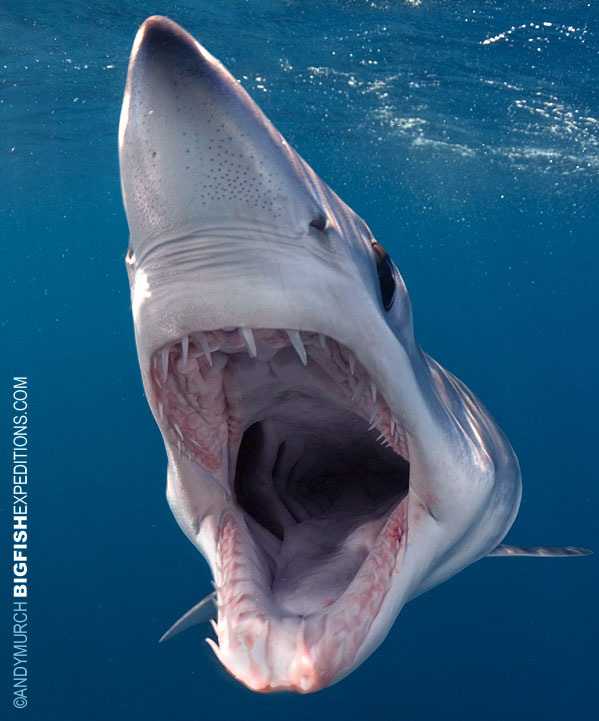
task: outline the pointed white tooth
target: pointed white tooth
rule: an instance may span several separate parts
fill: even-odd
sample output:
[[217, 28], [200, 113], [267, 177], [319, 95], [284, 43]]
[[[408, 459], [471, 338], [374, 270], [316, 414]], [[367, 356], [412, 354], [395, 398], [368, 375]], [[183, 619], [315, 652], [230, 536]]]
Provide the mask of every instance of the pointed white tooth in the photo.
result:
[[164, 408], [162, 402], [159, 401], [158, 403], [159, 417], [160, 421], [162, 421], [164, 417]]
[[376, 402], [377, 393], [377, 389], [375, 384], [372, 380], [371, 382], [371, 395], [373, 403]]
[[350, 371], [353, 376], [356, 371], [356, 360], [354, 357], [353, 353], [350, 353], [348, 358], [349, 362], [349, 369]]
[[390, 421], [390, 430], [391, 436], [394, 436], [395, 432], [395, 420], [393, 416], [391, 416]]
[[303, 364], [303, 365], [307, 365], [307, 356], [306, 351], [301, 339], [299, 332], [296, 330], [285, 330], [288, 336], [291, 343], [298, 354]]
[[182, 364], [185, 365], [187, 364], [188, 354], [189, 338], [186, 334], [182, 339], [181, 341], [182, 351]]
[[326, 339], [325, 335], [319, 333], [318, 336], [320, 344], [323, 349], [325, 349], [327, 348]]
[[348, 638], [344, 637], [337, 646], [333, 660], [331, 665], [334, 669], [339, 665], [344, 658], [345, 654], [345, 648], [347, 639]]
[[361, 380], [359, 380], [354, 389], [351, 399], [352, 401], [356, 399], [363, 389], [363, 385]]
[[368, 620], [364, 622], [362, 626], [358, 632], [354, 634], [354, 639], [360, 643], [365, 637], [368, 630], [368, 628], [370, 624], [370, 620]]
[[215, 620], [213, 619], [209, 619], [209, 621], [214, 631], [218, 638], [218, 626]]
[[161, 369], [161, 362], [158, 357], [157, 353], [153, 358], [153, 365], [155, 373], [154, 374], [155, 380], [158, 386], [162, 388], [161, 372], [160, 367]]
[[178, 438], [176, 442], [179, 453], [181, 453], [181, 443], [179, 439]]
[[254, 358], [257, 356], [257, 352], [256, 348], [255, 341], [251, 328], [245, 328], [241, 327], [240, 331], [248, 351], [250, 357]]
[[173, 425], [174, 429], [181, 439], [183, 439], [183, 434], [181, 429], [179, 425], [175, 420], [173, 423]]
[[383, 433], [379, 433], [381, 434], [377, 437], [377, 442], [379, 442], [385, 439], [385, 437]]
[[200, 331], [194, 334], [194, 336], [199, 342], [203, 352], [206, 356], [207, 359], [210, 366], [212, 366], [212, 361], [210, 349], [206, 338], [203, 332]]
[[205, 638], [206, 643], [207, 643], [215, 654], [218, 659], [222, 662], [220, 654], [220, 649], [218, 645], [210, 638]]
[[[252, 649], [254, 659], [263, 659], [267, 658], [267, 647], [269, 636], [269, 622], [266, 618], [262, 624], [262, 628], [257, 637], [254, 641]], [[268, 684], [268, 677], [264, 679]]]
[[166, 381], [168, 372], [169, 350], [168, 348], [162, 348], [161, 353], [161, 359], [162, 381], [164, 382]]
[[379, 411], [380, 410], [378, 404], [375, 404], [370, 417], [370, 422], [373, 426], [375, 425], [375, 421]]

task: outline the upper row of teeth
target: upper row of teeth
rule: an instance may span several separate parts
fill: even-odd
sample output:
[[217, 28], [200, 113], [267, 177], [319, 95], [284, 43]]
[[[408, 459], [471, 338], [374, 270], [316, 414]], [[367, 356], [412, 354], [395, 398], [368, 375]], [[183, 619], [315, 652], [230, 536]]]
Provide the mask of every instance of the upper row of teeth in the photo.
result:
[[[298, 330], [287, 330], [283, 330], [287, 335], [291, 344], [296, 351], [303, 365], [307, 365], [308, 357], [305, 347]], [[256, 344], [252, 328], [240, 327], [239, 330], [249, 356], [254, 359], [257, 355], [257, 351]], [[193, 332], [191, 337], [198, 343], [210, 366], [212, 366], [212, 361], [211, 352], [205, 333], [201, 331]], [[166, 381], [168, 373], [169, 354], [172, 346], [166, 346], [161, 349], [161, 378], [162, 382]], [[181, 348], [181, 359], [184, 366], [187, 362], [189, 349], [189, 340], [190, 336], [186, 335], [180, 340]], [[319, 334], [319, 341], [324, 350], [326, 347], [326, 336]], [[350, 367], [353, 375], [355, 368], [355, 359], [350, 355]]]
[[[190, 339], [194, 341], [206, 358], [209, 365], [213, 366], [212, 355], [219, 348], [211, 348], [204, 331], [197, 331], [189, 335], [185, 335], [176, 344], [163, 347], [156, 362], [159, 379], [162, 383], [166, 382], [168, 374], [170, 351], [180, 343], [181, 349], [181, 363], [186, 366], [188, 360]], [[303, 365], [306, 366], [308, 362], [308, 354], [300, 333], [297, 329], [283, 329]], [[245, 346], [246, 350], [251, 358], [257, 357], [256, 341], [253, 330], [247, 327], [220, 329], [227, 332], [237, 330]], [[350, 398], [353, 402], [365, 389], [363, 380], [356, 372], [356, 360], [352, 352], [347, 352], [347, 360], [350, 374], [358, 380]], [[373, 405], [369, 421], [371, 430], [377, 426], [377, 418], [381, 408], [377, 402], [377, 388], [375, 382], [368, 378], [371, 401]], [[402, 441], [399, 425], [391, 413], [390, 426], [391, 436], [396, 443]], [[327, 350], [327, 339], [325, 335], [318, 333], [318, 342], [323, 349]], [[384, 446], [391, 447], [382, 432], [378, 439]], [[264, 338], [260, 338], [261, 342], [269, 344]]]
[[[286, 329], [284, 331], [287, 335], [292, 346], [297, 353], [303, 365], [306, 366], [308, 361], [308, 355], [299, 331]], [[252, 329], [247, 327], [240, 327], [239, 330], [247, 351], [251, 358], [257, 357], [257, 350], [254, 335]], [[212, 366], [212, 358], [210, 348], [204, 332], [199, 331], [192, 333], [192, 338], [198, 343], [210, 366]], [[161, 349], [160, 365], [162, 383], [166, 381], [168, 374], [169, 356], [172, 346], [166, 346]], [[189, 335], [184, 335], [181, 340], [181, 360], [183, 365], [187, 364], [189, 348]], [[351, 375], [355, 376], [355, 358], [351, 352], [348, 356], [348, 363]], [[376, 384], [371, 379], [370, 388], [372, 402], [376, 404], [377, 394]], [[322, 334], [318, 334], [319, 343], [323, 349], [327, 349], [327, 338]], [[352, 394], [353, 401], [363, 389], [359, 381]], [[374, 415], [369, 422], [373, 423]]]

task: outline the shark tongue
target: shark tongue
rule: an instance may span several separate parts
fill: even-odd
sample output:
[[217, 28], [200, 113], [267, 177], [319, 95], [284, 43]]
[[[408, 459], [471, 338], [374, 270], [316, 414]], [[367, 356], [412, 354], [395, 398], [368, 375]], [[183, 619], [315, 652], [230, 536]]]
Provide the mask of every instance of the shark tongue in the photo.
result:
[[347, 516], [341, 513], [337, 520], [329, 516], [307, 520], [288, 528], [277, 558], [277, 570], [272, 586], [273, 599], [280, 609], [303, 616], [321, 611], [331, 605], [340, 598], [364, 562], [385, 522], [385, 517], [360, 525], [356, 522], [357, 529], [347, 538]]
[[304, 183], [298, 181], [298, 173], [303, 173], [301, 161], [230, 73], [186, 32], [165, 17], [152, 17], [143, 24], [136, 37], [130, 62], [119, 135], [123, 192], [132, 237], [139, 242], [175, 228], [191, 229], [212, 224], [229, 227], [237, 219], [272, 226], [283, 217], [290, 230], [306, 232], [310, 222], [323, 214]]

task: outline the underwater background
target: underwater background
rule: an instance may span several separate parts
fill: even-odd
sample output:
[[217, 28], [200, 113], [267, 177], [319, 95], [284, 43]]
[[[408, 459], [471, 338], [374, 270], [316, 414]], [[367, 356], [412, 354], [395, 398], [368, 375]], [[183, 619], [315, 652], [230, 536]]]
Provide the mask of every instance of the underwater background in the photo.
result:
[[566, 721], [597, 717], [599, 575], [597, 556], [569, 559], [486, 559], [407, 605], [379, 650], [340, 684], [310, 696], [254, 694], [227, 675], [203, 640], [209, 627], [196, 627], [163, 645], [156, 641], [171, 623], [212, 589], [206, 563], [178, 528], [164, 499], [166, 460], [161, 438], [145, 401], [136, 357], [125, 263], [128, 232], [120, 195], [116, 134], [129, 53], [137, 27], [150, 14], [164, 14], [181, 24], [230, 69], [287, 139], [337, 193], [363, 217], [398, 265], [412, 297], [416, 337], [424, 349], [467, 384], [494, 414], [520, 457], [524, 485], [523, 506], [506, 542], [525, 545], [578, 545], [599, 551], [597, 452], [599, 265], [599, 5], [595, 2], [200, 0], [193, 2], [0, 0], [0, 238], [2, 245], [1, 316], [2, 444], [10, 445], [12, 377], [27, 375], [29, 389], [29, 705], [21, 711], [12, 707], [11, 486], [7, 479], [0, 500], [4, 565], [1, 613], [0, 718], [47, 721], [250, 719], [458, 719]]

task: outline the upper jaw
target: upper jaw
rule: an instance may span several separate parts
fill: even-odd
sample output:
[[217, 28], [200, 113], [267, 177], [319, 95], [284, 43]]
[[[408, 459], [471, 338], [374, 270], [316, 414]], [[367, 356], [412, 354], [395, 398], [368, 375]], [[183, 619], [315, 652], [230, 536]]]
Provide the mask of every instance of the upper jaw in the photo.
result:
[[[210, 331], [230, 326], [253, 328], [285, 328], [321, 332], [353, 345], [358, 324], [380, 313], [374, 292], [373, 281], [348, 253], [341, 239], [328, 246], [308, 232], [295, 235], [283, 227], [276, 232], [257, 227], [248, 222], [246, 226], [217, 231], [211, 226], [196, 229], [191, 235], [161, 242], [149, 258], [137, 258], [130, 268], [133, 313], [140, 359], [145, 365], [156, 350], [198, 330]], [[383, 319], [378, 317], [376, 326], [388, 328]]]

